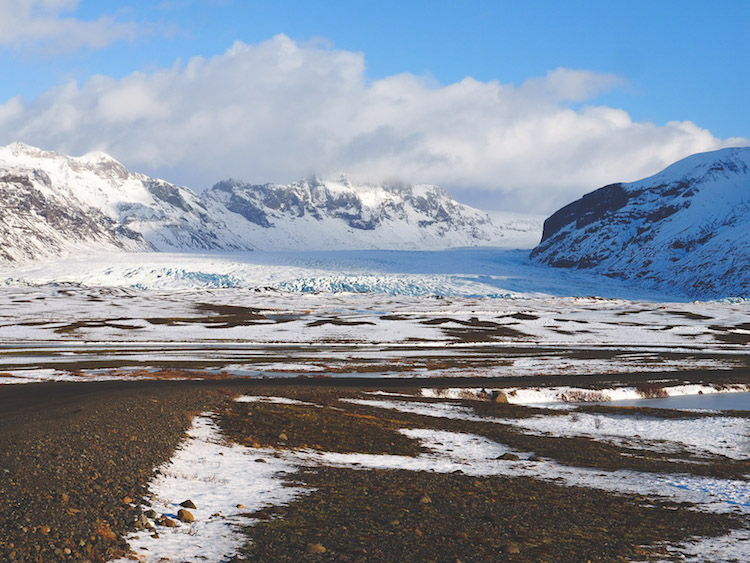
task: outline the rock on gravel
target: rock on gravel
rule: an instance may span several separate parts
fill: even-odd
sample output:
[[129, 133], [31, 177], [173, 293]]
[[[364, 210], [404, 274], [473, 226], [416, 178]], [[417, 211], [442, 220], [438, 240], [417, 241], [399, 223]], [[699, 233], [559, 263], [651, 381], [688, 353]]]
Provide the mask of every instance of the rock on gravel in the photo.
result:
[[0, 415], [0, 561], [33, 562], [87, 561], [96, 563], [122, 556], [128, 548], [122, 536], [143, 521], [138, 504], [145, 495], [155, 467], [168, 460], [189, 426], [193, 415], [220, 406], [227, 397], [207, 386], [188, 382], [102, 382], [98, 383], [46, 383], [21, 386], [3, 386]]

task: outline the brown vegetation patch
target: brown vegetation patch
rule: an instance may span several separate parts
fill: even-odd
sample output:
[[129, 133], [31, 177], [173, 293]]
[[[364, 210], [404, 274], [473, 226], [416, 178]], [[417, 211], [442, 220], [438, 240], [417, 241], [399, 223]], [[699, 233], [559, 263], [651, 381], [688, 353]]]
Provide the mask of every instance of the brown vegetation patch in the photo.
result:
[[685, 318], [692, 320], [711, 320], [713, 317], [708, 316], [692, 312], [686, 311], [666, 310], [662, 313], [677, 316]]
[[443, 327], [442, 330], [446, 336], [453, 338], [461, 342], [490, 342], [499, 339], [529, 339], [529, 335], [504, 325], [497, 325], [496, 327], [490, 328], [466, 328], [462, 327], [450, 328]]
[[286, 318], [277, 321], [268, 317], [265, 311], [249, 307], [200, 303], [193, 308], [201, 315], [197, 316], [173, 317], [154, 317], [143, 319], [153, 325], [179, 326], [181, 325], [200, 324], [210, 328], [232, 328], [240, 326], [247, 326], [277, 322], [286, 322]]
[[142, 330], [143, 327], [123, 324], [123, 321], [131, 321], [134, 319], [122, 318], [117, 319], [95, 319], [78, 321], [61, 326], [55, 329], [54, 332], [58, 334], [68, 334], [82, 329], [99, 328], [112, 328], [122, 330]]
[[533, 314], [520, 312], [504, 315], [498, 318], [512, 318], [518, 320], [530, 321], [533, 320], [538, 320], [539, 316]]
[[[144, 369], [125, 370], [113, 369], [102, 373], [108, 377], [143, 379], [166, 380], [182, 380], [186, 379], [205, 380], [221, 380], [233, 378], [233, 376], [227, 372], [223, 371], [196, 371], [176, 369], [156, 369], [152, 370]], [[98, 373], [86, 372], [79, 370], [71, 370], [69, 374], [84, 378], [92, 378], [103, 374]]]
[[667, 398], [669, 395], [667, 391], [664, 387], [654, 384], [642, 384], [637, 386], [636, 387], [636, 392], [642, 397], [647, 399], [658, 398]]

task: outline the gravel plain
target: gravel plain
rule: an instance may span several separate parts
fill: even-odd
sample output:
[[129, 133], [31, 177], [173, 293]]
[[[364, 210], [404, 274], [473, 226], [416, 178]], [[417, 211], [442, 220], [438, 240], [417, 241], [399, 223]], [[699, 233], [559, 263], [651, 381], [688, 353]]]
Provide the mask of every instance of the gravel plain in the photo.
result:
[[[442, 421], [406, 414], [382, 416], [374, 410], [337, 401], [368, 389], [416, 390], [428, 380], [404, 379], [279, 378], [262, 380], [57, 382], [0, 387], [0, 561], [35, 562], [76, 561], [98, 563], [128, 554], [124, 535], [133, 530], [156, 467], [168, 460], [183, 439], [194, 415], [213, 411], [226, 436], [233, 441], [284, 448], [310, 446], [329, 451], [364, 451], [416, 456], [421, 448], [396, 432], [401, 427], [441, 427], [445, 430], [473, 432], [540, 451], [564, 463], [597, 467], [623, 464], [629, 468], [660, 471], [685, 470], [690, 464], [667, 464], [658, 458], [637, 459], [583, 440], [529, 438], [491, 424]], [[412, 560], [457, 561], [523, 560], [620, 561], [638, 556], [644, 560], [670, 555], [642, 547], [660, 540], [678, 541], [691, 535], [719, 536], [745, 524], [732, 517], [694, 512], [689, 507], [660, 505], [651, 501], [518, 479], [320, 468], [302, 471], [293, 478], [318, 490], [287, 507], [266, 511], [257, 527], [247, 529], [248, 545], [238, 560], [329, 560], [352, 561]], [[281, 395], [344, 409], [340, 417], [330, 410], [234, 403], [231, 399], [242, 393]], [[729, 461], [695, 468], [693, 472], [735, 476], [748, 468]], [[515, 385], [517, 381], [429, 380], [430, 385]], [[506, 410], [525, 408], [475, 403], [477, 413], [502, 417]], [[711, 380], [713, 374], [679, 375], [681, 381]], [[612, 376], [586, 379], [586, 386], [608, 385]], [[722, 374], [723, 380], [743, 382], [749, 378], [746, 373]], [[292, 435], [287, 444], [273, 443], [283, 429]], [[354, 431], [367, 439], [351, 440], [348, 419]], [[252, 408], [257, 412], [252, 419], [242, 410]], [[559, 386], [568, 378], [551, 378]], [[327, 551], [316, 552], [320, 543]]]

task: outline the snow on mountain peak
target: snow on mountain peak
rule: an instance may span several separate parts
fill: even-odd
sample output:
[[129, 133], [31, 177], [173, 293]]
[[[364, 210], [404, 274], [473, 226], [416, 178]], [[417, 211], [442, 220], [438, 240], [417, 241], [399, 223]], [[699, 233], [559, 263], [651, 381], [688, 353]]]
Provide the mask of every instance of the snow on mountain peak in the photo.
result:
[[633, 189], [637, 189], [641, 185], [655, 185], [672, 182], [678, 180], [698, 182], [704, 182], [722, 177], [729, 178], [736, 176], [742, 177], [747, 175], [750, 164], [750, 147], [736, 147], [695, 154], [685, 158], [669, 166], [660, 172], [652, 176], [628, 185]]
[[668, 288], [690, 296], [704, 298], [750, 295], [750, 147], [726, 149], [687, 157], [653, 176], [636, 182], [605, 186], [562, 208], [545, 221], [542, 243], [532, 251], [532, 259], [552, 266], [594, 270], [610, 277], [624, 279], [651, 288]]
[[[7, 225], [0, 225], [0, 234], [7, 243], [0, 260], [12, 261], [68, 252], [85, 245], [116, 249], [196, 250], [311, 249], [434, 249], [461, 246], [508, 246], [518, 240], [518, 223], [510, 230], [494, 224], [488, 215], [454, 201], [446, 191], [434, 186], [383, 185], [354, 183], [343, 174], [333, 179], [309, 178], [287, 185], [251, 185], [235, 180], [222, 181], [199, 195], [188, 189], [137, 173], [131, 174], [121, 163], [103, 152], [92, 152], [76, 158], [16, 143], [0, 148], [0, 192], [10, 194], [0, 206], [0, 219], [8, 216]], [[536, 232], [538, 224], [524, 230]]]
[[34, 163], [43, 159], [49, 160], [54, 159], [64, 158], [64, 155], [53, 151], [46, 151], [36, 147], [31, 146], [21, 142], [14, 142], [4, 146], [0, 146], [0, 164], [7, 166], [21, 166], [29, 169]]
[[355, 249], [370, 248], [411, 249], [485, 245], [498, 246], [508, 244], [507, 233], [503, 227], [497, 225], [485, 214], [455, 201], [443, 190], [434, 186], [410, 186], [399, 184], [354, 183], [346, 177], [339, 176], [334, 179], [311, 177], [286, 185], [273, 184], [255, 185], [232, 180], [221, 181], [205, 192], [204, 200], [222, 205], [235, 216], [226, 223], [252, 232], [251, 238], [258, 247], [264, 249]]

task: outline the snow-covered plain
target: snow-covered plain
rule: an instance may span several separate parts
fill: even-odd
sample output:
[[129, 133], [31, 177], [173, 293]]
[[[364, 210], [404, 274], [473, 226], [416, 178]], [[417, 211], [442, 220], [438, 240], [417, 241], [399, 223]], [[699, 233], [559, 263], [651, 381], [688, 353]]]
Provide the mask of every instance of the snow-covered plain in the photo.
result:
[[[747, 301], [688, 302], [675, 296], [624, 289], [619, 283], [576, 272], [556, 272], [530, 263], [524, 251], [465, 249], [435, 252], [289, 252], [210, 255], [158, 254], [114, 254], [56, 261], [0, 273], [0, 383], [151, 376], [165, 370], [172, 377], [197, 377], [218, 373], [249, 376], [269, 374], [447, 376], [529, 376], [743, 368], [750, 365]], [[141, 531], [128, 539], [143, 562], [221, 560], [236, 552], [243, 540], [235, 527], [253, 523], [246, 514], [270, 504], [287, 502], [305, 491], [284, 486], [284, 475], [303, 465], [318, 464], [357, 468], [399, 468], [420, 471], [460, 471], [474, 475], [516, 475], [628, 494], [651, 495], [697, 504], [704, 510], [750, 514], [747, 482], [681, 475], [610, 472], [530, 461], [533, 452], [519, 452], [521, 463], [494, 459], [509, 449], [482, 437], [425, 430], [403, 430], [432, 451], [415, 458], [308, 451], [269, 451], [227, 445], [208, 417], [198, 418], [184, 446], [153, 482], [149, 501], [159, 513], [176, 514], [178, 502], [190, 497], [198, 507], [194, 524], [161, 531], [158, 540]], [[746, 419], [719, 416], [670, 422], [630, 418], [625, 424], [611, 416], [571, 415], [509, 421], [525, 431], [555, 435], [567, 430], [593, 439], [664, 451], [748, 458]], [[679, 549], [715, 562], [747, 554], [733, 544], [745, 531]], [[379, 401], [370, 405], [436, 416], [473, 419], [472, 410], [453, 405]], [[504, 390], [512, 402], [529, 403], [574, 397], [580, 390], [568, 387], [536, 389], [530, 378], [530, 386]], [[706, 393], [716, 389], [710, 386], [673, 388], [678, 393]], [[628, 398], [637, 391], [622, 387], [606, 391], [614, 398]]]
[[0, 272], [0, 372], [5, 381], [27, 381], [47, 377], [103, 377], [115, 367], [121, 372], [153, 367], [220, 370], [248, 376], [266, 373], [368, 373], [456, 375], [549, 375], [746, 367], [748, 362], [746, 322], [749, 302], [686, 302], [671, 296], [627, 290], [611, 280], [574, 272], [562, 272], [531, 264], [524, 251], [465, 249], [433, 252], [291, 252], [202, 255], [148, 253], [104, 255], [58, 261]]
[[[158, 369], [193, 377], [221, 372], [237, 375], [355, 375], [530, 376], [737, 368], [748, 366], [748, 302], [688, 302], [676, 296], [628, 290], [611, 280], [574, 272], [556, 272], [531, 264], [523, 251], [465, 249], [435, 252], [291, 252], [208, 255], [154, 254], [118, 254], [63, 260], [0, 273], [0, 383], [150, 376]], [[747, 483], [681, 475], [655, 475], [625, 471], [610, 472], [530, 461], [533, 452], [518, 452], [521, 462], [497, 460], [509, 448], [478, 436], [423, 430], [403, 430], [432, 451], [415, 458], [308, 451], [273, 451], [226, 445], [208, 417], [197, 418], [184, 446], [151, 484], [151, 506], [160, 513], [176, 515], [177, 503], [189, 498], [196, 504], [196, 523], [160, 530], [158, 539], [142, 531], [127, 538], [142, 562], [221, 560], [236, 552], [243, 540], [236, 527], [253, 523], [245, 514], [272, 504], [286, 502], [305, 491], [285, 487], [284, 476], [299, 466], [320, 464], [364, 469], [378, 467], [488, 475], [523, 476], [629, 494], [650, 495], [699, 504], [702, 510], [750, 512]], [[681, 426], [642, 420], [619, 433], [618, 421], [578, 416], [578, 433], [621, 444], [623, 431], [640, 433], [639, 447], [674, 448], [707, 455], [747, 452], [742, 420], [719, 416]], [[468, 419], [476, 414], [455, 405], [395, 401], [375, 406]], [[531, 379], [529, 388], [506, 389], [512, 402], [528, 403], [554, 399], [576, 390], [568, 387], [536, 392]], [[729, 560], [737, 534], [684, 548], [700, 554], [721, 552], [710, 561]], [[524, 419], [514, 423], [528, 432], [560, 433], [560, 428]], [[611, 398], [626, 398], [632, 389], [617, 388]], [[553, 417], [560, 424], [573, 422], [568, 415]], [[708, 393], [710, 386], [680, 391]]]

